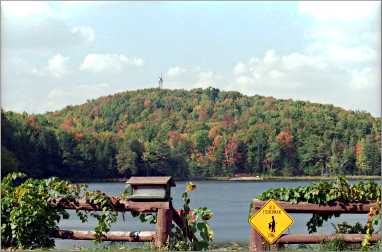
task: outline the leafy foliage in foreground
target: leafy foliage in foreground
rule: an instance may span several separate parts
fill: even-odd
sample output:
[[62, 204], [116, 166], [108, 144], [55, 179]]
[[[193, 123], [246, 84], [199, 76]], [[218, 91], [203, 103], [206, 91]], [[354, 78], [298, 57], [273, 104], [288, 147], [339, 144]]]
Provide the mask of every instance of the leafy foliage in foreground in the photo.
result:
[[381, 186], [373, 181], [363, 182], [363, 180], [352, 185], [343, 177], [338, 177], [335, 182], [329, 181], [331, 182], [326, 181], [313, 183], [308, 185], [300, 186], [292, 188], [283, 188], [269, 189], [256, 197], [261, 200], [274, 199], [291, 202], [291, 203], [306, 202], [317, 204], [324, 204], [331, 203], [335, 201], [348, 202], [354, 202], [375, 201], [381, 198]]
[[32, 248], [41, 247], [50, 247], [54, 246], [54, 240], [49, 237], [52, 232], [58, 228], [57, 224], [61, 218], [69, 218], [68, 213], [63, 209], [57, 209], [48, 203], [49, 197], [59, 197], [72, 198], [78, 196], [79, 192], [79, 188], [73, 187], [66, 182], [60, 181], [55, 178], [44, 180], [27, 179], [23, 184], [20, 180], [25, 178], [25, 175], [20, 173], [9, 174], [9, 175], [2, 180], [1, 187], [1, 239], [2, 247]]
[[187, 90], [167, 90], [149, 89], [125, 92], [99, 98], [78, 106], [69, 106], [59, 111], [36, 115], [24, 113], [2, 112], [2, 174], [14, 171], [21, 171], [32, 177], [47, 177], [54, 176], [80, 179], [122, 177], [133, 175], [171, 175], [177, 177], [190, 177], [223, 176], [243, 173], [247, 174], [284, 176], [309, 175], [379, 175], [381, 159], [380, 118], [374, 118], [369, 113], [348, 111], [337, 107], [301, 101], [283, 100], [270, 97], [255, 96], [249, 97], [236, 92], [226, 92], [214, 88]]
[[[61, 218], [68, 219], [69, 215], [65, 209], [59, 208], [50, 203], [52, 199], [59, 198], [70, 200], [77, 198], [85, 191], [86, 186], [74, 185], [56, 178], [40, 180], [30, 178], [25, 180], [26, 175], [21, 173], [10, 173], [1, 181], [1, 244], [2, 248], [21, 248], [26, 249], [54, 247], [54, 241], [51, 237], [58, 228], [58, 224]], [[101, 205], [102, 209], [102, 213], [91, 213], [98, 221], [95, 229], [97, 241], [99, 243], [103, 233], [109, 231], [111, 223], [116, 222], [116, 213], [112, 212], [109, 206], [109, 198], [99, 192], [85, 192], [86, 199], [91, 203]], [[87, 221], [88, 217], [87, 213], [82, 211], [77, 211], [78, 215], [83, 222]]]
[[[206, 250], [210, 248], [210, 244], [213, 239], [213, 231], [207, 222], [213, 217], [213, 212], [206, 207], [202, 207], [193, 209], [190, 208], [190, 193], [196, 190], [196, 185], [191, 182], [186, 184], [186, 190], [182, 194], [183, 208], [177, 211], [185, 224], [184, 230], [176, 225], [172, 224], [168, 242], [166, 248], [171, 251], [195, 251]], [[138, 217], [144, 223], [156, 224], [157, 219], [156, 213], [143, 213], [131, 212], [133, 217]], [[123, 195], [128, 198], [127, 194]]]
[[[21, 173], [10, 173], [1, 181], [1, 248], [19, 248], [23, 249], [46, 248], [52, 248], [55, 244], [52, 237], [58, 229], [58, 225], [61, 218], [68, 219], [69, 215], [65, 209], [56, 206], [53, 199], [73, 200], [83, 196], [89, 204], [100, 206], [101, 212], [90, 211], [76, 210], [77, 214], [83, 223], [87, 221], [89, 215], [97, 219], [97, 224], [95, 228], [96, 238], [95, 242], [101, 242], [104, 234], [110, 230], [111, 224], [117, 221], [117, 213], [113, 207], [113, 198], [100, 191], [87, 191], [85, 185], [74, 185], [56, 178], [45, 179], [41, 180], [33, 179], [25, 179], [26, 175]], [[191, 210], [189, 206], [190, 202], [189, 193], [197, 187], [190, 182], [187, 186], [187, 191], [183, 193], [184, 206], [180, 213], [185, 223], [185, 229], [181, 229], [173, 224], [167, 248], [171, 250], [203, 250], [208, 249], [209, 243], [213, 238], [213, 232], [208, 224], [208, 220], [212, 218], [213, 215], [211, 210], [205, 207]], [[152, 214], [132, 212], [133, 217], [139, 216], [141, 221], [155, 224], [157, 220], [156, 213]]]
[[184, 230], [181, 229], [173, 224], [168, 245], [169, 250], [185, 251], [189, 250], [193, 251], [206, 250], [209, 248], [210, 243], [213, 239], [214, 235], [213, 231], [207, 222], [214, 216], [211, 210], [205, 207], [193, 209], [190, 208], [190, 193], [196, 189], [196, 185], [190, 182], [186, 186], [186, 191], [182, 194], [183, 204], [183, 209], [181, 209], [179, 214], [183, 219], [186, 226]]
[[[375, 227], [379, 225], [381, 217], [380, 209], [381, 189], [381, 185], [371, 181], [365, 182], [361, 181], [351, 185], [344, 177], [338, 177], [335, 182], [325, 182], [313, 183], [309, 185], [301, 186], [293, 188], [284, 188], [270, 189], [257, 196], [258, 199], [263, 200], [272, 199], [294, 203], [303, 202], [307, 202], [317, 204], [329, 204], [336, 201], [345, 202], [368, 202], [372, 201], [376, 202], [376, 208], [371, 208], [369, 215], [371, 217], [364, 226], [358, 223], [353, 226], [346, 223], [338, 224], [335, 228], [337, 233], [361, 233], [366, 234], [366, 237], [362, 244], [362, 248], [368, 248], [369, 243], [368, 241], [374, 231]], [[325, 221], [334, 216], [339, 218], [340, 214], [313, 214], [312, 218], [307, 222], [307, 226], [309, 233], [317, 232], [317, 227], [321, 227]], [[337, 241], [333, 243], [339, 249], [345, 248], [343, 242]]]

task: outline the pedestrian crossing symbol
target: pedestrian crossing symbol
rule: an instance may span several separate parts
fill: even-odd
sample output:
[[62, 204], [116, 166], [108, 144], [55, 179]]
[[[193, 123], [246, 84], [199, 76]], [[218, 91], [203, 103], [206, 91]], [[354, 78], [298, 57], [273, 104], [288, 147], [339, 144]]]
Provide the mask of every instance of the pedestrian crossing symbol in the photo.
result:
[[277, 205], [275, 201], [271, 199], [265, 203], [263, 207], [254, 214], [249, 217], [249, 223], [258, 233], [262, 235], [269, 244], [273, 244], [283, 233], [286, 229], [292, 225], [294, 221], [291, 216], [287, 214], [285, 210]]

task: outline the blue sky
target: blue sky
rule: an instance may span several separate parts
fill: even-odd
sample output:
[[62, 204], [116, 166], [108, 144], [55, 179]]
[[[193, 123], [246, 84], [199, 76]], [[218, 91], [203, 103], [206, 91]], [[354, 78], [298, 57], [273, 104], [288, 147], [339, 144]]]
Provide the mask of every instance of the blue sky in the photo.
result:
[[163, 71], [165, 88], [181, 88], [188, 89], [213, 86], [223, 90], [236, 90], [248, 95], [261, 95], [329, 103], [349, 109], [366, 111], [380, 117], [380, 2], [374, 2], [214, 2], [73, 2], [16, 2], [2, 1], [2, 108], [20, 112], [39, 113], [61, 109], [68, 104], [80, 104], [89, 99], [122, 91], [153, 87], [157, 82], [158, 75]]

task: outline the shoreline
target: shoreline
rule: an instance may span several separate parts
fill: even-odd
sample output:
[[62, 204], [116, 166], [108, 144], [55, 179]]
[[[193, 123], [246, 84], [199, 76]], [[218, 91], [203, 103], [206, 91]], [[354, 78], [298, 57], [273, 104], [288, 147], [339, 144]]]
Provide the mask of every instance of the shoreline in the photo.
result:
[[[204, 180], [223, 181], [252, 181], [250, 182], [259, 181], [316, 181], [323, 180], [327, 181], [334, 180], [338, 177], [336, 176], [301, 176], [297, 177], [281, 176], [267, 176], [263, 177], [249, 176], [241, 176], [237, 177], [218, 177], [210, 178], [212, 179], [207, 178]], [[351, 180], [381, 180], [382, 176], [363, 176], [359, 175], [361, 176], [344, 176], [346, 179]]]
[[[337, 176], [301, 176], [297, 177], [281, 176], [266, 176], [262, 177], [256, 176], [238, 176], [236, 177], [198, 177], [187, 179], [175, 179], [176, 182], [189, 181], [212, 181], [235, 182], [256, 182], [279, 181], [323, 181], [321, 180], [328, 181], [335, 180]], [[108, 178], [104, 179], [65, 179], [75, 183], [114, 183], [112, 182], [119, 183], [126, 182], [129, 178]], [[381, 180], [382, 178], [381, 176], [369, 176], [357, 175], [355, 176], [343, 176], [349, 180]]]

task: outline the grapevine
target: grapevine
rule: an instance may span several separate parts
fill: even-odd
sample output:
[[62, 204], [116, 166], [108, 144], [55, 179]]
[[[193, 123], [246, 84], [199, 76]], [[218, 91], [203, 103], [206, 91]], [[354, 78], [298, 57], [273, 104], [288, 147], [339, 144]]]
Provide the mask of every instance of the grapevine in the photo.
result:
[[[56, 199], [71, 201], [83, 196], [88, 204], [96, 205], [100, 207], [100, 211], [96, 212], [76, 209], [76, 213], [82, 222], [87, 222], [90, 216], [96, 218], [97, 222], [95, 229], [95, 242], [101, 242], [103, 237], [106, 232], [110, 231], [111, 224], [117, 221], [117, 212], [114, 208], [115, 197], [111, 197], [100, 191], [87, 191], [87, 186], [83, 185], [75, 185], [57, 178], [41, 179], [26, 178], [25, 174], [19, 173], [10, 173], [1, 181], [1, 242], [2, 248], [18, 248], [23, 249], [46, 248], [52, 248], [55, 244], [53, 237], [60, 227], [58, 225], [60, 220], [69, 218], [68, 212], [54, 203]], [[187, 186], [187, 191], [182, 196], [184, 203], [183, 209], [180, 211], [180, 215], [184, 220], [186, 224], [186, 230], [182, 230], [173, 224], [168, 243], [168, 249], [175, 250], [198, 250], [207, 249], [214, 234], [208, 224], [208, 220], [213, 217], [212, 211], [206, 208], [198, 208], [191, 210], [189, 206], [190, 202], [189, 193], [195, 189], [195, 185], [190, 182]], [[142, 222], [156, 223], [157, 219], [156, 213], [140, 213], [132, 211], [133, 217], [139, 217]], [[190, 232], [195, 239], [188, 240]]]
[[[207, 222], [213, 217], [212, 211], [206, 207], [191, 209], [190, 204], [191, 200], [189, 195], [196, 189], [196, 185], [190, 182], [185, 185], [186, 189], [182, 194], [183, 208], [177, 211], [180, 216], [183, 220], [185, 224], [184, 230], [173, 224], [169, 236], [169, 240], [167, 244], [167, 250], [186, 251], [191, 250], [195, 251], [208, 249], [211, 241], [213, 240], [213, 231]], [[156, 213], [141, 213], [132, 211], [131, 213], [133, 217], [138, 217], [144, 223], [156, 224], [157, 219]], [[130, 193], [127, 189], [121, 196], [128, 200]]]
[[[256, 197], [260, 200], [265, 200], [272, 199], [294, 203], [303, 202], [318, 204], [329, 204], [338, 201], [346, 203], [353, 202], [376, 202], [376, 209], [372, 208], [373, 213], [368, 213], [374, 218], [369, 218], [368, 223], [364, 226], [358, 223], [354, 226], [351, 226], [346, 223], [339, 224], [335, 227], [337, 232], [341, 231], [351, 233], [357, 233], [361, 232], [366, 234], [366, 237], [362, 244], [362, 248], [367, 248], [371, 235], [374, 231], [374, 227], [378, 225], [381, 217], [380, 211], [381, 187], [380, 185], [371, 181], [365, 182], [361, 181], [352, 185], [343, 177], [338, 177], [335, 182], [325, 182], [313, 183], [309, 185], [292, 188], [285, 188], [269, 189]], [[310, 233], [317, 232], [317, 228], [322, 226], [324, 222], [333, 217], [339, 217], [341, 214], [314, 214], [307, 223], [308, 232]]]
[[211, 210], [205, 207], [193, 209], [190, 208], [190, 193], [196, 189], [196, 185], [191, 182], [186, 184], [186, 190], [182, 193], [183, 205], [183, 209], [177, 211], [183, 219], [185, 224], [185, 229], [181, 230], [178, 226], [173, 225], [171, 230], [169, 239], [168, 248], [170, 250], [179, 250], [183, 251], [190, 250], [194, 251], [201, 250], [205, 250], [209, 248], [209, 244], [213, 239], [214, 234], [213, 231], [207, 222], [214, 216]]
[[[98, 220], [95, 228], [96, 236], [96, 242], [100, 242], [104, 233], [110, 230], [110, 225], [116, 221], [116, 214], [113, 210], [110, 203], [110, 198], [104, 194], [99, 192], [88, 192], [85, 185], [75, 185], [57, 178], [52, 178], [39, 180], [30, 178], [26, 179], [25, 174], [19, 173], [10, 173], [1, 181], [1, 242], [2, 248], [20, 248], [24, 249], [43, 248], [52, 248], [55, 244], [52, 236], [58, 229], [58, 224], [60, 220], [69, 218], [68, 212], [64, 209], [58, 207], [51, 203], [53, 199], [59, 198], [68, 200], [72, 200], [77, 198], [84, 193], [88, 201], [94, 204], [100, 204], [102, 210], [102, 214], [92, 213], [90, 214]], [[89, 217], [87, 212], [77, 210], [76, 212], [82, 222], [86, 222]]]

